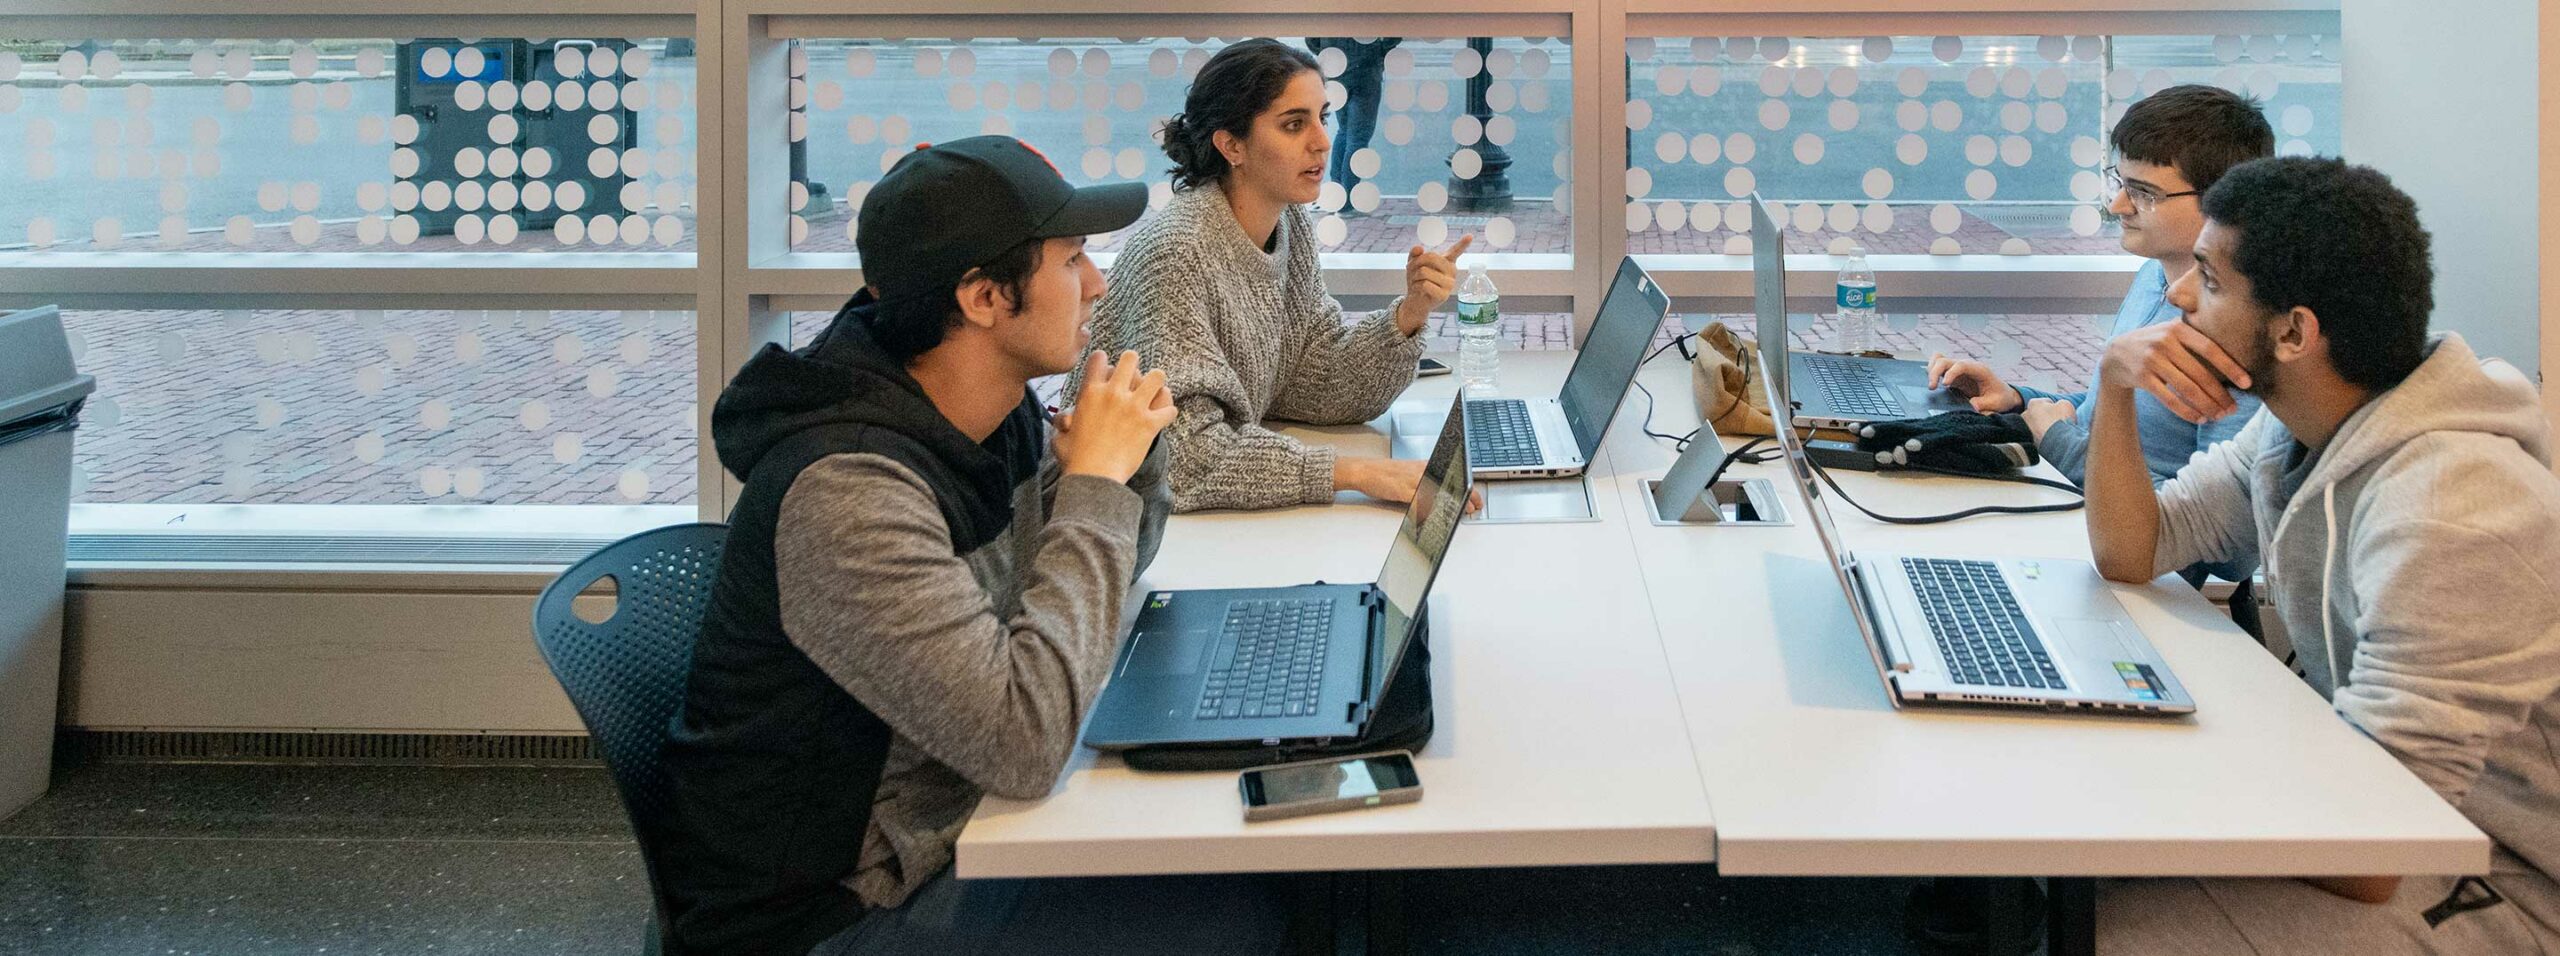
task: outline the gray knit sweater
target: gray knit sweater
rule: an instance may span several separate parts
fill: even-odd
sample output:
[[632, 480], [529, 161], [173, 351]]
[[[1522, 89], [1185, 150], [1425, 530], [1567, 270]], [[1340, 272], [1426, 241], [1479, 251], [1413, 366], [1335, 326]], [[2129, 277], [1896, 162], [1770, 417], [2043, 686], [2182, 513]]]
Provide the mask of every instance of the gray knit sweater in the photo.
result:
[[1426, 338], [1400, 334], [1390, 307], [1349, 323], [1324, 285], [1306, 209], [1289, 206], [1279, 227], [1288, 279], [1277, 283], [1269, 258], [1240, 228], [1222, 190], [1213, 186], [1176, 192], [1166, 208], [1136, 229], [1117, 258], [1092, 324], [1093, 346], [1111, 353], [1134, 348], [1151, 368], [1164, 369], [1180, 413], [1165, 435], [1172, 444], [1171, 482], [1176, 510], [1271, 508], [1333, 501], [1333, 450], [1300, 442], [1263, 426], [1270, 418], [1323, 425], [1361, 423], [1381, 415], [1412, 380]]

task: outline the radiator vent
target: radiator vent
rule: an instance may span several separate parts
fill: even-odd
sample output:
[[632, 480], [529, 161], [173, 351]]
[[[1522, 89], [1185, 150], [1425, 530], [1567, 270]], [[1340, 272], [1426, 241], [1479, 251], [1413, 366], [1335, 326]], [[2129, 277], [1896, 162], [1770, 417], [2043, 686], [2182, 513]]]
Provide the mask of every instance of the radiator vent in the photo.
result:
[[572, 765], [601, 765], [591, 738], [583, 735], [269, 732], [205, 731], [97, 731], [64, 729], [57, 736], [58, 754], [67, 762], [92, 761], [196, 763]]
[[210, 562], [570, 565], [617, 539], [591, 536], [522, 538], [250, 534], [75, 534], [68, 539], [67, 558], [73, 562], [181, 563]]

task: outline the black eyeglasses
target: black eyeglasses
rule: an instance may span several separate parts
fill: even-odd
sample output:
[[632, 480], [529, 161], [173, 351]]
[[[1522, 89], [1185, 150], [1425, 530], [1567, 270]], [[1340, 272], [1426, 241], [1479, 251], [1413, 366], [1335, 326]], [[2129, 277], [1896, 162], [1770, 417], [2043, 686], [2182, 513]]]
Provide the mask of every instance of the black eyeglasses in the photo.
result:
[[2200, 195], [2200, 190], [2193, 189], [2175, 192], [2162, 193], [2147, 184], [2125, 180], [2116, 166], [2110, 165], [2103, 170], [2109, 193], [2124, 192], [2138, 212], [2148, 213], [2161, 202], [2174, 198]]

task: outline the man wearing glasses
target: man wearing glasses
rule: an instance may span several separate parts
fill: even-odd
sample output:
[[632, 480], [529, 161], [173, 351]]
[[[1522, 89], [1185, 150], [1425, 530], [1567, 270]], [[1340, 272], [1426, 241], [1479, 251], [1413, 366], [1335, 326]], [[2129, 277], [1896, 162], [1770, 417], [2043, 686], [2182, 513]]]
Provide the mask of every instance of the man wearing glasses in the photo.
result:
[[[2122, 247], [2147, 259], [2135, 278], [2109, 334], [2110, 340], [2142, 327], [2180, 320], [2181, 312], [2166, 300], [2171, 281], [2194, 267], [2193, 248], [2205, 221], [2197, 198], [2233, 166], [2273, 154], [2274, 132], [2255, 105], [2237, 94], [2211, 85], [2184, 85], [2167, 88], [2131, 105], [2110, 134], [2121, 163], [2107, 169], [2111, 213], [2122, 222]], [[1939, 355], [1930, 360], [1930, 385], [1951, 387], [1984, 413], [2023, 412], [2042, 455], [2075, 484], [2083, 483], [2096, 375], [2080, 393], [2059, 394], [2005, 382], [1981, 362]], [[2240, 405], [2235, 413], [2204, 424], [2183, 419], [2146, 393], [2137, 398], [2137, 417], [2144, 456], [2155, 485], [2175, 475], [2191, 456], [2235, 435], [2259, 408], [2255, 398], [2235, 396]]]

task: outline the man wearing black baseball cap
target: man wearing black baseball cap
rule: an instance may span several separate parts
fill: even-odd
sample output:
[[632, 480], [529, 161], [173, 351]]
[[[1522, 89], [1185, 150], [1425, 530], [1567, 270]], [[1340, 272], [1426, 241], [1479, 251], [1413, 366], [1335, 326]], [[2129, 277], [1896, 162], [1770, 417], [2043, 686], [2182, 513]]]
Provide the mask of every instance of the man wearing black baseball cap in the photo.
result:
[[[713, 412], [712, 435], [722, 465], [744, 482], [694, 657], [683, 710], [663, 755], [672, 797], [663, 821], [647, 827], [671, 953], [972, 952], [989, 945], [1057, 952], [1045, 939], [1113, 939], [1112, 951], [1232, 951], [1233, 923], [1155, 926], [1144, 916], [1189, 910], [1112, 900], [1109, 893], [1197, 898], [1222, 884], [1154, 886], [1143, 881], [956, 881], [949, 874], [954, 839], [983, 793], [1034, 799], [1050, 792], [1115, 655], [1123, 596], [1153, 553], [1170, 499], [1154, 437], [1175, 415], [1160, 372], [1140, 373], [1138, 356], [1087, 355], [1085, 325], [1105, 287], [1083, 237], [1125, 228], [1146, 209], [1142, 184], [1073, 188], [1035, 149], [994, 135], [921, 148], [900, 160], [867, 196], [856, 221], [866, 284], [806, 348], [764, 347], [723, 391]], [[1048, 416], [1027, 383], [1082, 362], [1084, 375], [1072, 414]]]

